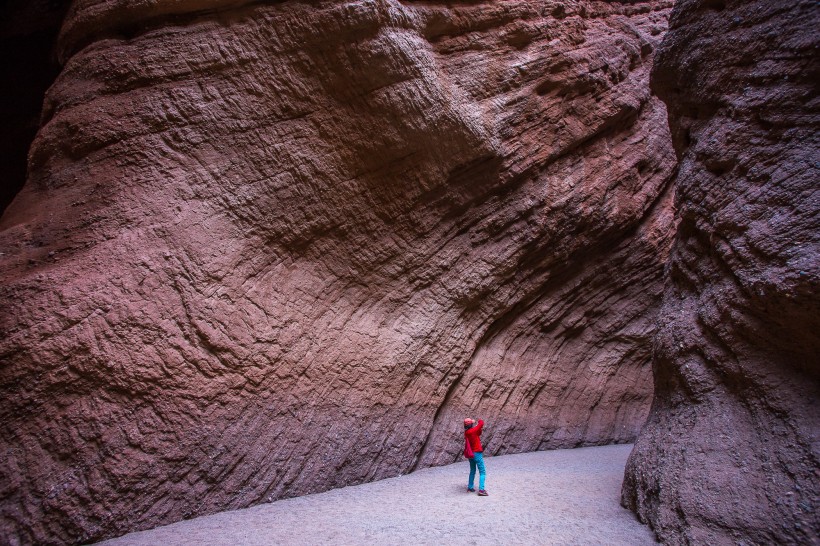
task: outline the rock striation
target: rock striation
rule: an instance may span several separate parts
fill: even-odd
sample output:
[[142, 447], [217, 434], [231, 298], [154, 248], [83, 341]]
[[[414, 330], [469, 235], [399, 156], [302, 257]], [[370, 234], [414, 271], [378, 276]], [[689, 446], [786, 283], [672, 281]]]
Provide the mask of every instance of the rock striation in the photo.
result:
[[820, 197], [817, 190], [820, 177], [820, 104], [817, 93], [820, 14], [814, 2], [708, 1], [680, 0], [676, 5], [652, 75], [652, 87], [668, 106], [674, 144], [680, 159], [675, 199], [680, 221], [670, 260], [654, 353], [655, 397], [651, 412], [627, 466], [622, 499], [669, 544], [812, 544], [820, 534], [817, 505], [820, 488], [820, 366]]
[[58, 43], [64, 68], [45, 98], [41, 128], [30, 150], [28, 183], [0, 219], [0, 450], [0, 540], [5, 543], [85, 542], [213, 512], [390, 476], [459, 459], [463, 414], [477, 414], [489, 421], [486, 438], [489, 454], [633, 441], [646, 416], [652, 396], [650, 342], [662, 290], [662, 273], [676, 224], [671, 191], [675, 160], [664, 104], [650, 93], [648, 81], [655, 49], [664, 33], [671, 1], [405, 2], [386, 0], [319, 2], [74, 0]]

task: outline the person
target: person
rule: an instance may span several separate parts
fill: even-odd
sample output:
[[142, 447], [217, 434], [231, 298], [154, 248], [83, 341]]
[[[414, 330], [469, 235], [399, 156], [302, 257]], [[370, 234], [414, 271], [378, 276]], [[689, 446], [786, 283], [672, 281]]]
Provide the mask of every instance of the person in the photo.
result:
[[488, 496], [485, 486], [485, 477], [486, 473], [483, 455], [483, 449], [480, 438], [484, 423], [480, 418], [477, 422], [471, 418], [464, 419], [465, 439], [471, 447], [474, 453], [473, 458], [469, 459], [470, 463], [470, 471], [467, 491], [471, 492], [475, 492], [474, 483], [476, 469], [478, 469], [479, 475], [479, 485], [478, 496]]

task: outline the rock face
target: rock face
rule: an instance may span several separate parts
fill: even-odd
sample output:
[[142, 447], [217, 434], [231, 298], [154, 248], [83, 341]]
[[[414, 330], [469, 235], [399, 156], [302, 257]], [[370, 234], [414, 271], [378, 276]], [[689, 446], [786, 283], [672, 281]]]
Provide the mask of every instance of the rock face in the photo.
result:
[[652, 76], [653, 87], [668, 105], [673, 138], [680, 160], [675, 195], [680, 221], [670, 263], [656, 339], [654, 360], [655, 396], [651, 414], [627, 466], [622, 502], [651, 524], [660, 538], [671, 544], [811, 544], [820, 534], [817, 505], [820, 488], [820, 394], [818, 387], [820, 344], [820, 201], [817, 184], [820, 179], [820, 105], [817, 92], [820, 12], [814, 2], [708, 2], [684, 0], [677, 3]]
[[633, 440], [645, 418], [652, 394], [649, 344], [662, 288], [662, 269], [675, 231], [670, 188], [675, 160], [663, 104], [648, 91], [649, 70], [672, 2], [521, 1], [452, 3], [380, 1], [307, 2], [75, 0], [63, 26], [60, 48], [65, 67], [46, 97], [42, 127], [30, 151], [28, 182], [0, 221], [0, 406], [2, 543], [88, 541], [202, 514], [394, 475], [459, 458], [464, 414], [487, 418], [487, 450], [492, 454]]

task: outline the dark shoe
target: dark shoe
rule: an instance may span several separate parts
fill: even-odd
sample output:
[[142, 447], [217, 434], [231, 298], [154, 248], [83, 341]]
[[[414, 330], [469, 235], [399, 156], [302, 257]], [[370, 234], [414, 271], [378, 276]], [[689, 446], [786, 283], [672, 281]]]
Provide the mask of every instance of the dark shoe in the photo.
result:
[[488, 496], [488, 494], [486, 490], [479, 490], [478, 492], [478, 496]]
[[470, 492], [475, 492], [475, 489], [473, 488], [469, 488], [468, 486], [467, 491]]

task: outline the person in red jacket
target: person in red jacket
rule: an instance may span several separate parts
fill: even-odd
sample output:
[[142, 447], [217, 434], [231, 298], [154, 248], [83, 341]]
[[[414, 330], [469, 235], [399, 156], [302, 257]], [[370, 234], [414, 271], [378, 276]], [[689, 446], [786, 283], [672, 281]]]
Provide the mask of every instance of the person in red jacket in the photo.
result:
[[480, 438], [484, 423], [480, 418], [477, 423], [473, 418], [467, 418], [464, 420], [465, 438], [471, 447], [474, 454], [473, 458], [469, 459], [470, 463], [470, 471], [467, 491], [471, 492], [475, 492], [474, 483], [476, 469], [478, 469], [479, 475], [479, 496], [489, 496], [485, 489], [485, 478], [486, 472], [483, 457], [483, 449]]

